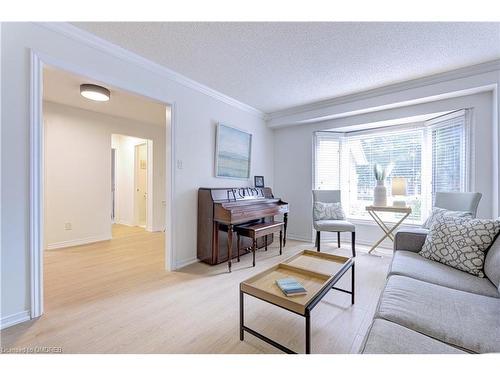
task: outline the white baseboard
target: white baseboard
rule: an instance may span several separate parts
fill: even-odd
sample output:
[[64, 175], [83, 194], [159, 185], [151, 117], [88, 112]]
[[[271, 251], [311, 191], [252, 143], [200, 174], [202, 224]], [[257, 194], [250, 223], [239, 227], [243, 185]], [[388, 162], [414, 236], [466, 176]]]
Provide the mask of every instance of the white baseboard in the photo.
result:
[[3, 329], [7, 328], [20, 323], [30, 320], [30, 312], [28, 311], [24, 311], [17, 313], [4, 317], [1, 318], [0, 323], [0, 330]]
[[46, 246], [46, 250], [50, 250], [68, 247], [76, 246], [93, 243], [96, 242], [108, 240], [111, 240], [111, 236], [109, 234], [105, 234], [107, 235], [94, 236], [78, 239], [63, 241], [55, 243], [49, 244]]
[[287, 240], [294, 240], [306, 242], [311, 243], [313, 242], [313, 240], [312, 238], [308, 238], [300, 235], [296, 235], [292, 233], [287, 233]]
[[[356, 244], [358, 244], [371, 247], [374, 243], [374, 241], [372, 241], [360, 240], [356, 239]], [[392, 245], [390, 243], [389, 246], [383, 242], [376, 248], [379, 248], [387, 250], [392, 250], [394, 249], [390, 246]]]
[[[322, 232], [321, 239], [322, 243], [337, 243], [337, 233]], [[314, 239], [303, 236], [291, 234], [287, 234], [287, 239], [301, 241], [309, 243], [314, 243], [315, 241]], [[356, 244], [367, 246], [372, 246], [375, 241], [369, 241], [356, 238]], [[378, 248], [391, 251], [393, 250], [391, 246], [393, 243], [387, 243], [385, 240]], [[341, 242], [350, 242], [350, 233], [345, 235], [341, 235]]]
[[123, 225], [132, 227], [135, 226], [136, 226], [135, 223], [123, 220], [117, 219], [115, 219], [115, 224]]
[[[333, 233], [321, 232], [321, 243], [337, 243], [337, 234]], [[359, 238], [358, 234], [355, 241], [357, 245], [369, 246], [370, 248], [378, 238], [374, 240], [364, 240]], [[386, 240], [380, 244], [377, 248], [388, 250], [392, 250], [392, 242], [390, 243]], [[351, 239], [351, 233], [345, 231], [346, 235], [341, 235], [341, 242], [346, 243], [350, 243]]]
[[132, 227], [136, 227], [136, 226], [144, 228], [146, 231], [151, 232], [157, 232], [164, 231], [164, 228], [162, 227], [148, 225], [144, 226], [137, 225], [136, 223], [123, 220], [115, 220], [114, 224], [117, 224]]
[[175, 262], [175, 270], [177, 270], [187, 266], [191, 264], [199, 262], [200, 261], [196, 258], [193, 258], [185, 260]]

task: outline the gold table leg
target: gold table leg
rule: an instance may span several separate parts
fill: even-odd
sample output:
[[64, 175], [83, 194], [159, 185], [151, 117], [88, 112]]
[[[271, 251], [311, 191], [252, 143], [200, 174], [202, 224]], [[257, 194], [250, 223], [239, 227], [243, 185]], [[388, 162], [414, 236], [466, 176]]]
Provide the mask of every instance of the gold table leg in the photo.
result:
[[381, 242], [387, 238], [391, 239], [394, 243], [394, 237], [393, 233], [402, 223], [410, 214], [411, 213], [405, 213], [405, 214], [392, 228], [388, 228], [387, 226], [382, 220], [376, 213], [372, 211], [368, 211], [369, 213], [378, 225], [384, 232], [385, 233], [371, 248], [368, 253], [368, 254], [372, 254], [373, 251], [379, 246]]
[[373, 213], [369, 211], [369, 213], [374, 220], [385, 233], [385, 235], [386, 233], [393, 242], [394, 240], [394, 236], [390, 231], [390, 230], [385, 224], [379, 216], [374, 212]]

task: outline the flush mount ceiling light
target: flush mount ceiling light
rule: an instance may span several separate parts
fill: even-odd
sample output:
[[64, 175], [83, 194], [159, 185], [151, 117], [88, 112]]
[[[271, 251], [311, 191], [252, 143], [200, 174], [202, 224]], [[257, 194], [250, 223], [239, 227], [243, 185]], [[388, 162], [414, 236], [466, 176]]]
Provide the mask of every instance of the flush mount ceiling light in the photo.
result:
[[110, 100], [110, 91], [104, 87], [98, 85], [90, 84], [81, 84], [80, 87], [80, 94], [84, 97], [91, 100], [96, 101], [104, 102]]

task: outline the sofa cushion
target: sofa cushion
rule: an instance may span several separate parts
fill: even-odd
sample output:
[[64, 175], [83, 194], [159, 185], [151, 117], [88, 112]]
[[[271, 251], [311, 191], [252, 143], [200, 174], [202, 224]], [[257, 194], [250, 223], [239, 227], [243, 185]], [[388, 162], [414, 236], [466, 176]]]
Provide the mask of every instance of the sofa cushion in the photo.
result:
[[500, 352], [500, 299], [474, 294], [445, 287], [402, 276], [393, 275], [389, 277], [384, 291], [379, 302], [376, 317], [388, 320], [435, 339], [468, 351], [480, 353]]
[[500, 221], [496, 220], [480, 219], [473, 219], [454, 217], [444, 217], [434, 222], [419, 254], [426, 258], [441, 262], [450, 266], [480, 277], [484, 277], [483, 269], [486, 250], [490, 247], [500, 230]]
[[412, 251], [395, 251], [388, 275], [398, 275], [411, 277], [416, 279], [451, 288], [478, 294], [499, 298], [500, 294], [495, 285], [486, 278], [481, 278], [459, 270], [450, 267], [441, 263], [427, 259]]
[[500, 235], [496, 239], [488, 251], [486, 255], [484, 267], [484, 273], [497, 288], [500, 294]]
[[320, 231], [343, 232], [355, 232], [355, 226], [351, 223], [347, 221], [339, 220], [320, 220], [318, 221], [314, 221], [314, 226], [315, 230]]
[[402, 326], [383, 319], [375, 319], [371, 326], [362, 349], [362, 353], [367, 354], [464, 354], [465, 352], [456, 348]]

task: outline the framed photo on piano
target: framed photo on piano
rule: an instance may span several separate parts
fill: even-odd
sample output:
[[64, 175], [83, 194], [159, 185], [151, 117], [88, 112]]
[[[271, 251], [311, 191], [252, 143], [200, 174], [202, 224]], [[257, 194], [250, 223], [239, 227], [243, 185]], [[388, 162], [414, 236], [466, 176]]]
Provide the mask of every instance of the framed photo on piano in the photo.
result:
[[250, 179], [252, 134], [220, 123], [217, 125], [216, 144], [215, 167], [215, 173], [216, 177], [238, 179]]
[[261, 188], [265, 187], [264, 180], [264, 176], [254, 176], [254, 186], [257, 188]]

